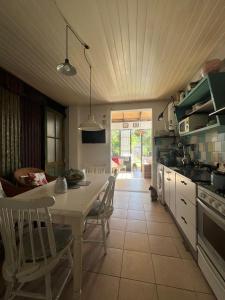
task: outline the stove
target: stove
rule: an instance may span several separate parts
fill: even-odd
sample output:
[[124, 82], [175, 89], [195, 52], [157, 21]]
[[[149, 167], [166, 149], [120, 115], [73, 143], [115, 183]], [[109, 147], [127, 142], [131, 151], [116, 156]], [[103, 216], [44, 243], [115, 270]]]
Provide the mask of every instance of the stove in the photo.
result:
[[209, 184], [198, 184], [197, 213], [198, 248], [198, 263], [202, 271], [209, 283], [215, 294], [219, 300], [225, 299], [225, 191], [216, 190], [214, 186]]
[[199, 183], [198, 186], [198, 198], [204, 202], [210, 207], [214, 210], [215, 210], [221, 214], [225, 217], [225, 190], [217, 190], [213, 185], [209, 184]]

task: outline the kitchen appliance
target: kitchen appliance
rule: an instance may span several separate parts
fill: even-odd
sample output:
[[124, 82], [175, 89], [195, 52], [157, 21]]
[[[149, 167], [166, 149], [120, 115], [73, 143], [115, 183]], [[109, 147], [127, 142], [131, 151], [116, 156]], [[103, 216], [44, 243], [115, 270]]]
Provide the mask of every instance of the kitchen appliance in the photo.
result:
[[208, 115], [202, 114], [194, 114], [192, 115], [187, 117], [181, 121], [179, 123], [179, 133], [181, 134], [190, 132], [200, 128], [205, 127], [208, 121]]
[[191, 163], [191, 159], [186, 146], [184, 144], [183, 146], [183, 151], [184, 155], [182, 159], [182, 162], [184, 166], [187, 165], [189, 165]]
[[163, 190], [164, 184], [164, 166], [162, 164], [158, 163], [157, 168], [157, 189], [158, 199], [161, 203], [161, 204], [165, 205]]
[[225, 191], [223, 192], [216, 190], [214, 186], [210, 185], [198, 186], [198, 197], [197, 201], [198, 205], [198, 218], [197, 216], [198, 224], [198, 263], [203, 273], [208, 281], [218, 300], [225, 299]]
[[212, 172], [212, 183], [215, 189], [219, 191], [225, 191], [225, 173], [220, 171], [216, 171], [218, 170]]
[[174, 102], [170, 102], [172, 103], [169, 103], [168, 108], [168, 127], [169, 131], [173, 131], [177, 129], [177, 126], [178, 124], [175, 112], [175, 106]]

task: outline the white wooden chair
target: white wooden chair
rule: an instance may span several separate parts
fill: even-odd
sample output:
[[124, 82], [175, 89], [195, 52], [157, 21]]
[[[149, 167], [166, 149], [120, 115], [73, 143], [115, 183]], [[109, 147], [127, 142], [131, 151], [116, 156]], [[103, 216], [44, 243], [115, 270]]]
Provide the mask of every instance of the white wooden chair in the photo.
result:
[[[87, 242], [102, 243], [104, 246], [105, 255], [107, 253], [106, 240], [106, 238], [110, 232], [109, 219], [113, 212], [113, 202], [115, 185], [116, 177], [111, 175], [108, 179], [107, 187], [106, 188], [103, 196], [102, 199], [97, 200], [87, 216], [85, 222], [85, 229], [86, 231], [86, 226], [89, 224], [88, 221], [92, 221], [95, 220], [97, 225], [101, 225], [102, 231], [102, 240], [93, 240], [85, 239], [82, 241]], [[107, 225], [107, 233], [105, 229], [105, 228]], [[90, 223], [91, 224], [93, 225], [93, 223]]]
[[94, 166], [90, 167], [86, 167], [85, 170], [87, 174], [105, 174], [106, 172], [106, 167], [104, 166]]
[[[73, 239], [70, 228], [57, 226], [52, 226], [51, 216], [49, 212], [49, 207], [53, 205], [55, 201], [54, 197], [47, 197], [45, 198], [26, 200], [22, 199], [4, 198], [0, 198], [0, 229], [5, 252], [5, 258], [2, 269], [3, 275], [7, 285], [5, 296], [5, 300], [10, 300], [17, 296], [22, 296], [31, 298], [52, 300], [51, 277], [51, 272], [61, 260], [67, 258], [69, 262], [69, 267], [64, 280], [60, 288], [59, 293], [56, 297], [58, 299], [70, 275], [73, 262], [70, 250]], [[45, 279], [45, 293], [38, 293], [28, 292], [23, 289], [24, 285], [42, 277]]]

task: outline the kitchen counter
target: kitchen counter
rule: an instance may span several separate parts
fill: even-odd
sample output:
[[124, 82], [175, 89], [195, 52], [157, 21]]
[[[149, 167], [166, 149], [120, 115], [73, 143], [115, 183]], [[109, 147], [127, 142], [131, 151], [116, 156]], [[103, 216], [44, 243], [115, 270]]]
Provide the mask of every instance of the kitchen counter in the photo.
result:
[[203, 168], [192, 166], [179, 167], [175, 166], [165, 166], [168, 168], [186, 177], [196, 183], [202, 182], [203, 183], [209, 183], [211, 179], [211, 173], [205, 168]]

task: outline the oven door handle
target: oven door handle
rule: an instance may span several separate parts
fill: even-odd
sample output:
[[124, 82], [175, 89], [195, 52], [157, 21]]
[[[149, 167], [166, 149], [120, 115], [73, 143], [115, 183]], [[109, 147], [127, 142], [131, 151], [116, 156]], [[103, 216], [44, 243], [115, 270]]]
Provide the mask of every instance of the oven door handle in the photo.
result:
[[225, 219], [222, 218], [224, 217], [221, 217], [212, 210], [213, 209], [207, 208], [209, 207], [205, 205], [201, 200], [197, 198], [197, 202], [212, 216], [214, 216], [212, 217], [216, 220], [225, 227]]

